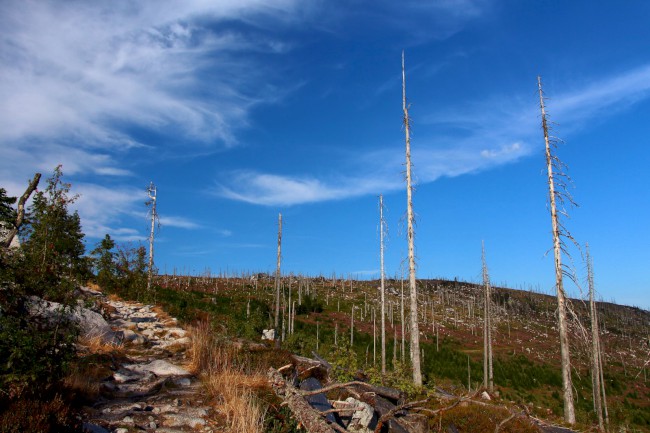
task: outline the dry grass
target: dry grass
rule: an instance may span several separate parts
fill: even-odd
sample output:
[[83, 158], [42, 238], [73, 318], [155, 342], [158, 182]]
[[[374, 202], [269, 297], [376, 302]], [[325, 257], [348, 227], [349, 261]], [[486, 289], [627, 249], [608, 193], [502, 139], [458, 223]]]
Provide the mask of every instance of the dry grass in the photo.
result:
[[124, 352], [124, 348], [123, 343], [107, 342], [100, 336], [89, 337], [81, 336], [77, 343], [82, 352], [89, 354], [103, 354], [120, 352]]
[[92, 337], [85, 337], [81, 336], [78, 341], [78, 345], [80, 356], [72, 365], [70, 371], [63, 380], [64, 387], [71, 392], [79, 399], [87, 401], [93, 401], [97, 399], [99, 395], [99, 384], [102, 379], [111, 373], [110, 364], [114, 358], [124, 356], [124, 348], [122, 344], [118, 344], [111, 342], [105, 342], [100, 336]]
[[191, 361], [190, 370], [201, 377], [209, 393], [220, 404], [219, 411], [225, 415], [227, 424], [232, 431], [244, 433], [258, 433], [263, 431], [263, 422], [266, 409], [256, 396], [255, 391], [266, 387], [266, 380], [264, 374], [251, 368], [250, 362], [235, 347], [216, 340], [207, 323], [203, 322], [191, 328], [192, 344], [190, 348]]

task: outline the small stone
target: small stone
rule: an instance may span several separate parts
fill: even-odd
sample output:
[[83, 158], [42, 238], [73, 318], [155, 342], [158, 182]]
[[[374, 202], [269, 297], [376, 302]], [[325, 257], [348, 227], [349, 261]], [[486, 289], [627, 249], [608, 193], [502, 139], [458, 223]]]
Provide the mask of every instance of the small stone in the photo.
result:
[[129, 416], [127, 416], [122, 419], [122, 422], [126, 423], [130, 423], [129, 424], [134, 422], [133, 418]]
[[128, 429], [126, 428], [118, 428], [113, 432], [116, 433], [128, 433]]
[[149, 423], [149, 428], [155, 429], [156, 427], [157, 429], [157, 425], [156, 423], [152, 421], [152, 422]]
[[485, 391], [483, 391], [481, 395], [481, 398], [485, 400], [491, 400], [491, 398], [489, 394]]
[[179, 379], [175, 379], [174, 382], [177, 386], [182, 387], [189, 387], [191, 384], [191, 380], [188, 378], [177, 378]]
[[160, 407], [156, 407], [152, 409], [152, 412], [155, 414], [159, 414], [161, 411]]

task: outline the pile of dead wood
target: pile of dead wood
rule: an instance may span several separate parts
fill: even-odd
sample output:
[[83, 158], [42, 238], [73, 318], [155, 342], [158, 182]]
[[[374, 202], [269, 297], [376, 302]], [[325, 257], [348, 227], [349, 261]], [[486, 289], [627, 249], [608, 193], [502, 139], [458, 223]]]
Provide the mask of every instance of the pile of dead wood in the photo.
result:
[[331, 366], [323, 359], [314, 354], [316, 359], [312, 359], [293, 355], [291, 363], [277, 370], [272, 368], [268, 371], [269, 381], [275, 393], [279, 396], [292, 412], [297, 421], [310, 433], [350, 432], [371, 433], [375, 432], [418, 433], [427, 431], [427, 416], [409, 412], [410, 405], [405, 402], [405, 395], [399, 390], [387, 387], [373, 385], [362, 381], [338, 383], [330, 379]]

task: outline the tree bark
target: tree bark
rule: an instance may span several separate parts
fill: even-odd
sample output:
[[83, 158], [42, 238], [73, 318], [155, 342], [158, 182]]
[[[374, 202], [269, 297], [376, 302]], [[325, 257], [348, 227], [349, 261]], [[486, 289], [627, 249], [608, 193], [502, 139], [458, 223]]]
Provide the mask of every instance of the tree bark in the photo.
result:
[[491, 325], [491, 288], [489, 278], [488, 270], [486, 262], [484, 241], [482, 244], [482, 269], [484, 289], [484, 327], [483, 331], [484, 341], [484, 387], [489, 391], [487, 392], [492, 393], [494, 388], [493, 379], [492, 350]]
[[386, 375], [386, 340], [385, 317], [385, 284], [384, 261], [384, 230], [383, 207], [383, 195], [380, 195], [379, 199], [380, 215], [380, 262], [381, 296], [381, 367], [382, 375]]
[[575, 410], [574, 406], [571, 373], [570, 353], [567, 324], [566, 309], [566, 299], [563, 284], [563, 272], [561, 256], [562, 252], [560, 234], [556, 204], [556, 192], [554, 182], [553, 163], [554, 157], [551, 152], [549, 137], [549, 131], [544, 104], [544, 100], [541, 81], [541, 77], [538, 76], [538, 85], [542, 123], [542, 127], [544, 135], [547, 170], [547, 177], [549, 192], [550, 210], [551, 214], [556, 283], [556, 288], [558, 304], [558, 323], [560, 339], [561, 362], [564, 406], [564, 420], [570, 424], [575, 424]]
[[306, 431], [310, 433], [334, 433], [335, 430], [331, 427], [319, 413], [311, 407], [297, 389], [285, 381], [277, 370], [270, 368], [268, 374], [269, 381], [274, 391], [287, 405], [299, 423], [303, 425]]
[[7, 237], [4, 241], [3, 245], [5, 248], [9, 248], [13, 239], [17, 234], [24, 221], [25, 208], [25, 204], [29, 197], [34, 191], [37, 187], [41, 177], [41, 173], [36, 173], [33, 178], [29, 183], [27, 188], [23, 195], [20, 198], [18, 202], [16, 219], [14, 223], [12, 228], [8, 231]]
[[410, 308], [411, 331], [410, 335], [411, 345], [410, 349], [413, 381], [416, 386], [422, 386], [422, 378], [420, 360], [417, 294], [414, 243], [414, 216], [412, 202], [412, 186], [410, 136], [410, 125], [408, 109], [406, 102], [405, 72], [404, 63], [404, 52], [402, 52], [402, 84], [403, 120], [405, 131], [406, 176], [407, 190], [407, 227], [409, 270]]
[[148, 196], [150, 200], [149, 203], [151, 207], [151, 227], [149, 241], [149, 261], [148, 266], [147, 289], [148, 293], [151, 289], [151, 285], [153, 276], [154, 256], [154, 242], [155, 226], [155, 222], [157, 218], [156, 204], [157, 196], [157, 191], [156, 187], [152, 181], [147, 190]]
[[277, 263], [275, 279], [276, 296], [275, 315], [275, 321], [274, 325], [275, 329], [275, 334], [276, 342], [279, 342], [278, 335], [280, 311], [280, 290], [281, 282], [280, 284], [281, 260], [281, 248], [282, 226], [282, 216], [279, 212], [278, 219], [278, 230]]
[[592, 377], [592, 389], [594, 408], [595, 413], [597, 414], [598, 426], [602, 432], [604, 429], [604, 424], [601, 394], [600, 367], [599, 356], [600, 358], [599, 343], [599, 332], [597, 311], [594, 296], [595, 289], [594, 285], [593, 264], [590, 254], [589, 246], [587, 243], [586, 247], [587, 277], [588, 281], [592, 338], [592, 352], [591, 357], [592, 367], [591, 371]]

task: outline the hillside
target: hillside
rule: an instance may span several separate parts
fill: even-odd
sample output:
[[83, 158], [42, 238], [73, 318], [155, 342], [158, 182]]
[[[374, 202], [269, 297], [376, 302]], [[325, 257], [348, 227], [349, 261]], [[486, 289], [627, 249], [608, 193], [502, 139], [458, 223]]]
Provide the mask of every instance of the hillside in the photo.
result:
[[[340, 370], [342, 375], [376, 375], [380, 363], [379, 320], [372, 313], [379, 310], [378, 281], [358, 281], [340, 278], [287, 276], [282, 279], [284, 305], [295, 306], [295, 320], [291, 324], [283, 306], [283, 348], [298, 354], [311, 355], [314, 350], [334, 364], [347, 367]], [[493, 338], [494, 342], [496, 399], [504, 404], [523, 405], [536, 416], [560, 423], [562, 411], [558, 337], [554, 319], [555, 300], [552, 296], [505, 288], [495, 288], [493, 292]], [[458, 395], [479, 390], [482, 383], [482, 323], [481, 288], [475, 284], [438, 280], [419, 280], [419, 307], [423, 373], [427, 388], [437, 387]], [[263, 329], [269, 328], [274, 296], [274, 279], [265, 274], [231, 277], [162, 275], [158, 277], [158, 298], [174, 316], [187, 320], [210, 319], [222, 332], [238, 337], [259, 341]], [[650, 312], [636, 308], [599, 301], [598, 308], [600, 319], [610, 425], [629, 431], [650, 431], [650, 391], [646, 373], [649, 350], [648, 331]], [[572, 299], [571, 349], [579, 428], [590, 428], [594, 423], [587, 347], [588, 311], [581, 301]], [[402, 361], [408, 357], [408, 337], [405, 343], [406, 353], [402, 353], [402, 332], [400, 298], [401, 281], [387, 280], [387, 366], [393, 373], [385, 381], [393, 387], [408, 384]], [[353, 338], [352, 350], [341, 350], [349, 346]]]

